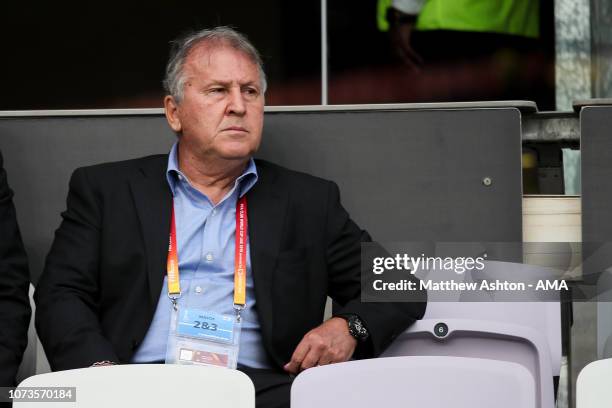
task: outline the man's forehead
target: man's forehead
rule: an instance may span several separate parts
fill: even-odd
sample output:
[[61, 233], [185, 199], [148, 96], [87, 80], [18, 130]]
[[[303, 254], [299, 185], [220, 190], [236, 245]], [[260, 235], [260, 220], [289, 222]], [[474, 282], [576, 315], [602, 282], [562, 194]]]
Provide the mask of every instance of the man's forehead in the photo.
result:
[[203, 42], [193, 47], [188, 54], [185, 60], [185, 68], [191, 67], [193, 69], [211, 66], [221, 60], [231, 59], [233, 64], [240, 65], [244, 65], [244, 68], [253, 68], [257, 70], [257, 65], [247, 53], [230, 46], [229, 44], [223, 43], [217, 43]]

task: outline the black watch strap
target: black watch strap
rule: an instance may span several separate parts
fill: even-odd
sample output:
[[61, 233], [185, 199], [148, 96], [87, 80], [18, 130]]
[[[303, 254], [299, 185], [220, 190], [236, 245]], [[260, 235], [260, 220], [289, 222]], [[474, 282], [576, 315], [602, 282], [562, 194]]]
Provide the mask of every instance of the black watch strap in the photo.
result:
[[340, 314], [336, 317], [340, 317], [346, 320], [348, 324], [348, 330], [352, 337], [361, 342], [367, 340], [369, 336], [369, 333], [363, 322], [358, 315], [354, 314]]

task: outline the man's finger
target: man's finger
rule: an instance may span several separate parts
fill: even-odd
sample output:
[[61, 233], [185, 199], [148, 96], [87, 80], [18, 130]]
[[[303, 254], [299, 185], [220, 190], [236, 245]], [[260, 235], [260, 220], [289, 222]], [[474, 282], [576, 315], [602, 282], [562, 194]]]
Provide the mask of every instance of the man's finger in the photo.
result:
[[302, 363], [300, 367], [300, 371], [301, 371], [314, 367], [319, 364], [319, 362], [321, 355], [321, 350], [317, 348], [311, 347], [308, 353], [303, 360]]
[[296, 375], [299, 371], [303, 361], [307, 354], [310, 349], [310, 345], [306, 342], [303, 339], [298, 345], [291, 358], [291, 361], [284, 366], [284, 370], [288, 372]]
[[320, 356], [317, 364], [321, 366], [323, 365], [327, 365], [332, 363], [337, 362], [333, 352], [332, 353], [329, 349]]

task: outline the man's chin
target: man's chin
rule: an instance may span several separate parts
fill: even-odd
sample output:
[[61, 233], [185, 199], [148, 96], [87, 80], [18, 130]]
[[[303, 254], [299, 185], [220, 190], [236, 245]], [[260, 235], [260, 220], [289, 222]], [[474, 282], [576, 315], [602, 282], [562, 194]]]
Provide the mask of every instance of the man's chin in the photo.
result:
[[220, 152], [219, 157], [225, 160], [230, 161], [239, 161], [237, 162], [247, 161], [251, 158], [254, 153], [255, 152], [249, 151], [245, 151], [247, 152]]
[[226, 160], [234, 160], [241, 161], [250, 159], [257, 150], [250, 146], [246, 146], [243, 144], [234, 144], [234, 146], [230, 143], [217, 150], [218, 156]]

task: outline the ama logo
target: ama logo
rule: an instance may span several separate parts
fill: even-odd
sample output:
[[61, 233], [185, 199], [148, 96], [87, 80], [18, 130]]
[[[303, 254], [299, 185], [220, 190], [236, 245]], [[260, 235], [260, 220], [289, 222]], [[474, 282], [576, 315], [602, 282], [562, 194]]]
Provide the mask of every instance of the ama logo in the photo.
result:
[[565, 280], [556, 280], [552, 281], [546, 280], [539, 280], [536, 286], [536, 290], [552, 290], [557, 291], [564, 290], [568, 290], [568, 288], [567, 284]]

